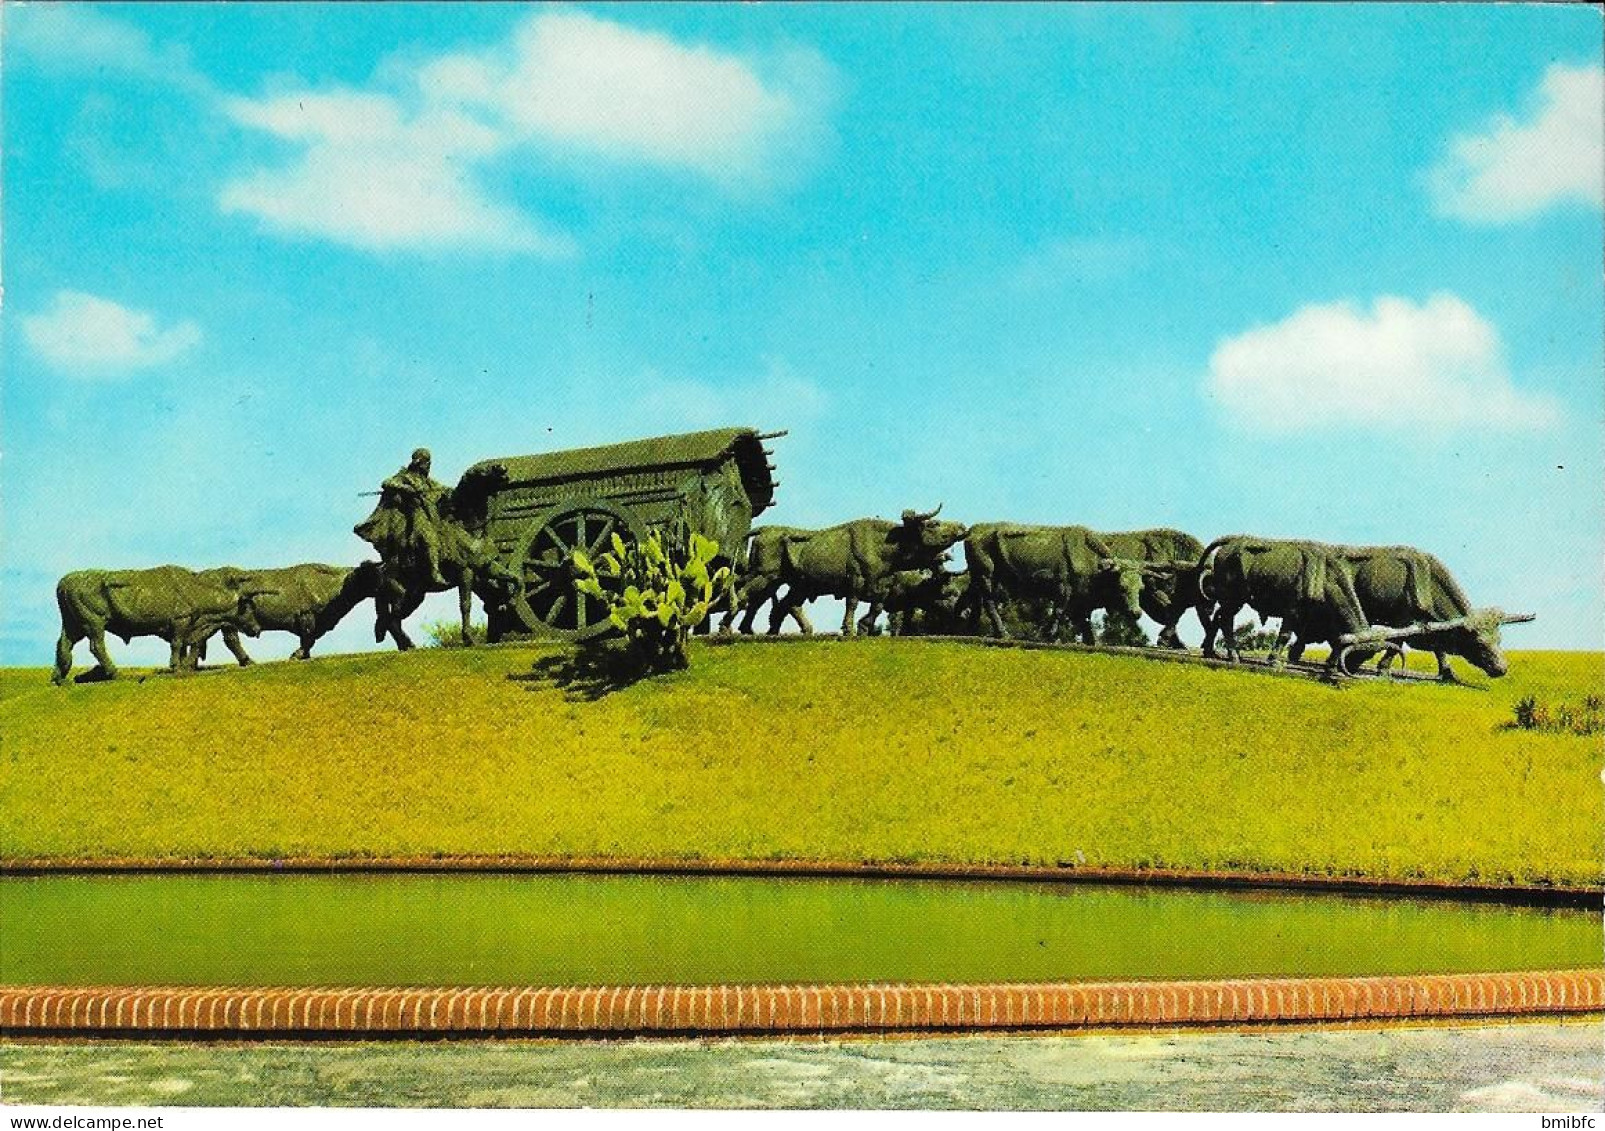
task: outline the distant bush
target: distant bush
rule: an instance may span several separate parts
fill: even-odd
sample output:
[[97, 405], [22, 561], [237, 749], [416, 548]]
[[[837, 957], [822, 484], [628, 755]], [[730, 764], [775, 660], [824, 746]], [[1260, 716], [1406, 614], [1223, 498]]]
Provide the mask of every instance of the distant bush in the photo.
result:
[[1135, 647], [1151, 647], [1152, 641], [1137, 619], [1123, 612], [1107, 612], [1095, 618], [1093, 624], [1096, 642], [1104, 645]]
[[574, 551], [572, 562], [579, 591], [608, 602], [610, 622], [624, 634], [631, 659], [644, 671], [682, 668], [688, 665], [688, 641], [693, 630], [706, 620], [714, 605], [732, 606], [734, 599], [734, 578], [729, 567], [711, 568], [719, 550], [718, 543], [679, 523], [666, 532], [653, 531], [633, 545], [614, 534], [610, 550], [592, 562], [582, 551]]
[[1269, 651], [1275, 644], [1279, 632], [1264, 625], [1256, 626], [1257, 622], [1251, 617], [1239, 622], [1231, 629], [1237, 648], [1242, 651]]
[[1552, 705], [1541, 703], [1534, 695], [1527, 695], [1513, 704], [1514, 727], [1518, 729], [1587, 736], [1605, 732], [1605, 696], [1592, 694], [1583, 698], [1580, 704], [1562, 703]]
[[[423, 631], [429, 647], [452, 648], [464, 646], [460, 622], [453, 620], [438, 620], [423, 624]], [[471, 622], [469, 628], [469, 642], [473, 645], [480, 645], [487, 642], [487, 625], [482, 622]]]

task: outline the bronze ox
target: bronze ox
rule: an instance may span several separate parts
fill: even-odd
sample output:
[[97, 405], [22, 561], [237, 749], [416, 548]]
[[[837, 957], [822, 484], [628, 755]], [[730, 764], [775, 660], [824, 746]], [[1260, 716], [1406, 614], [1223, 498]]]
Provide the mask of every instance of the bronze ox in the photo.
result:
[[997, 638], [1008, 636], [998, 606], [1004, 600], [1041, 604], [1047, 610], [1041, 631], [1045, 639], [1058, 640], [1066, 625], [1075, 630], [1086, 644], [1095, 642], [1090, 616], [1098, 609], [1115, 610], [1135, 618], [1141, 611], [1140, 598], [1145, 576], [1159, 573], [1162, 567], [1118, 558], [1103, 537], [1083, 526], [1036, 526], [992, 523], [973, 525], [963, 543], [970, 577], [969, 598]]
[[74, 645], [87, 637], [101, 677], [113, 679], [119, 673], [106, 648], [105, 637], [108, 632], [127, 643], [137, 636], [155, 636], [170, 643], [170, 669], [176, 672], [194, 669], [201, 644], [212, 634], [228, 628], [255, 637], [260, 631], [254, 602], [273, 591], [244, 571], [209, 571], [205, 574], [169, 565], [139, 570], [92, 570], [70, 573], [59, 580], [56, 591], [62, 626], [56, 649], [53, 683], [62, 684], [70, 674]]
[[[1282, 618], [1284, 629], [1271, 649], [1270, 662], [1277, 665], [1288, 626], [1293, 626], [1305, 642], [1320, 640], [1336, 643], [1340, 637], [1368, 629], [1367, 615], [1356, 592], [1351, 567], [1341, 548], [1311, 541], [1271, 539], [1238, 535], [1217, 539], [1203, 550], [1198, 577], [1199, 592], [1214, 603], [1214, 614], [1207, 620], [1203, 653], [1214, 657], [1216, 639], [1224, 632], [1228, 658], [1236, 661], [1241, 658], [1233, 630], [1236, 616], [1245, 605], [1254, 609], [1262, 619]], [[1327, 667], [1336, 668], [1341, 652], [1334, 647]]]
[[1142, 612], [1160, 626], [1156, 642], [1161, 647], [1180, 649], [1185, 647], [1177, 631], [1177, 625], [1189, 610], [1196, 612], [1200, 625], [1205, 627], [1213, 604], [1199, 592], [1197, 577], [1204, 546], [1198, 539], [1184, 532], [1167, 528], [1156, 528], [1124, 532], [1104, 533], [1098, 535], [1117, 558], [1146, 563], [1152, 568], [1144, 572], [1139, 602]]
[[[1459, 655], [1494, 679], [1508, 674], [1508, 664], [1501, 650], [1500, 628], [1501, 614], [1498, 610], [1474, 610], [1458, 583], [1438, 558], [1408, 546], [1376, 546], [1368, 547], [1335, 547], [1350, 568], [1354, 592], [1370, 623], [1401, 628], [1417, 624], [1444, 624], [1442, 629], [1408, 637], [1408, 645], [1435, 653], [1440, 680], [1455, 680], [1447, 656]], [[1282, 634], [1297, 630], [1298, 639], [1289, 650], [1289, 660], [1297, 661], [1311, 638], [1300, 625], [1283, 625]], [[1384, 672], [1401, 653], [1398, 646], [1387, 646], [1377, 668]]]
[[740, 631], [751, 633], [756, 610], [766, 601], [773, 602], [768, 632], [777, 633], [786, 616], [791, 616], [805, 634], [814, 631], [801, 606], [807, 601], [828, 595], [845, 601], [842, 635], [855, 635], [857, 604], [866, 600], [877, 615], [885, 604], [893, 575], [901, 571], [927, 571], [937, 569], [949, 549], [966, 535], [963, 524], [936, 519], [941, 507], [929, 512], [904, 511], [899, 523], [868, 517], [816, 531], [785, 527], [761, 527], [752, 532], [736, 604], [745, 610]]
[[967, 574], [949, 572], [942, 566], [951, 555], [944, 553], [937, 568], [925, 570], [897, 570], [889, 577], [878, 604], [873, 604], [857, 624], [861, 633], [873, 632], [879, 613], [884, 610], [888, 619], [887, 630], [890, 635], [919, 635], [958, 634], [968, 582]]
[[[298, 646], [289, 658], [296, 660], [308, 658], [315, 643], [335, 627], [360, 601], [378, 598], [381, 581], [381, 563], [372, 560], [354, 568], [312, 563], [255, 571], [251, 574], [272, 590], [252, 603], [260, 630], [289, 632], [298, 638]], [[238, 629], [227, 624], [221, 628], [224, 643], [242, 667], [253, 662], [241, 643]], [[206, 574], [238, 573], [242, 571], [214, 570]], [[205, 641], [199, 647], [199, 658], [205, 659]]]

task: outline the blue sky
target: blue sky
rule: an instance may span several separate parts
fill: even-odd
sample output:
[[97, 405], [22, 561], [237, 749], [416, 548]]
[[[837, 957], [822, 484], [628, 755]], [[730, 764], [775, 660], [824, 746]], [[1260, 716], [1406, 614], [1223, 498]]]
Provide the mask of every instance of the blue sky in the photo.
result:
[[[1078, 522], [1109, 530], [1173, 524], [1205, 538], [1234, 531], [1420, 545], [1446, 560], [1477, 603], [1539, 612], [1511, 645], [1601, 648], [1605, 506], [1601, 16], [1585, 6], [458, 6], [6, 5], [4, 9], [4, 277], [0, 663], [49, 663], [55, 577], [86, 566], [356, 563], [368, 550], [349, 530], [368, 510], [360, 497], [424, 443], [447, 482], [474, 460], [731, 423], [784, 429], [775, 520], [808, 526], [937, 503], [961, 519]], [[366, 628], [354, 620], [331, 645], [362, 647]]]

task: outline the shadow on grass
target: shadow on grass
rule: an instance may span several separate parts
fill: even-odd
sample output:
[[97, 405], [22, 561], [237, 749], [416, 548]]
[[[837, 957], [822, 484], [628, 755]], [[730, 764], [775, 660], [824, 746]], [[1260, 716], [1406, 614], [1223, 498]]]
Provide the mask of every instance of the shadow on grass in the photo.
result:
[[610, 645], [596, 648], [579, 648], [536, 659], [529, 673], [511, 673], [506, 677], [512, 681], [533, 685], [551, 685], [557, 687], [571, 701], [594, 702], [643, 680], [656, 673], [642, 669], [622, 647]]

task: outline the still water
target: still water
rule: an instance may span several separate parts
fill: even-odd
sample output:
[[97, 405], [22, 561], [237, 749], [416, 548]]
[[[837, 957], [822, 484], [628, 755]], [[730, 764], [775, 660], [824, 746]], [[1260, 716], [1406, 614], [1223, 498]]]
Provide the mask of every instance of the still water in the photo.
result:
[[537, 985], [869, 981], [1021, 981], [1434, 973], [1599, 966], [1603, 960], [1600, 913], [1392, 898], [1025, 883], [683, 876], [342, 874], [338, 875], [195, 875], [14, 877], [0, 880], [0, 984], [295, 985]]

